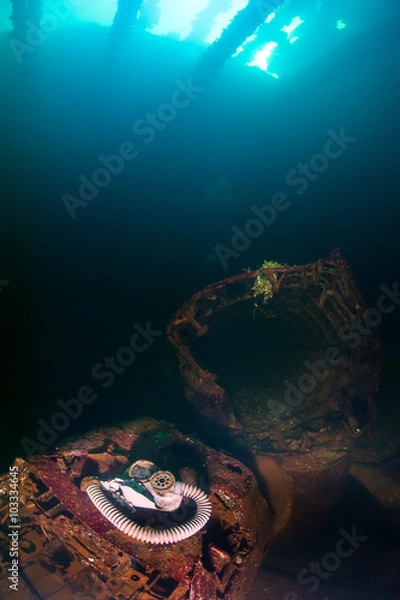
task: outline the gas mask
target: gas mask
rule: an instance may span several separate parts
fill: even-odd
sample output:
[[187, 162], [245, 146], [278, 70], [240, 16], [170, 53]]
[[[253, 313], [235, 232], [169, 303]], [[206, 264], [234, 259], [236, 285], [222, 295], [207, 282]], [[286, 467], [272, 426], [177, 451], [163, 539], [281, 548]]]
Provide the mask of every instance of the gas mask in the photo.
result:
[[[157, 544], [168, 544], [178, 542], [195, 534], [207, 523], [211, 514], [211, 504], [206, 494], [197, 487], [177, 481], [171, 472], [159, 470], [151, 461], [139, 460], [132, 464], [128, 470], [126, 478], [116, 478], [102, 482], [95, 478], [86, 478], [82, 481], [81, 488], [85, 491], [98, 510], [118, 529], [131, 537], [145, 542]], [[120, 504], [131, 509], [133, 513], [137, 509], [147, 509], [165, 512], [171, 512], [177, 510], [185, 498], [190, 499], [196, 504], [196, 511], [194, 516], [184, 523], [165, 529], [154, 529], [148, 526], [143, 526], [136, 523], [117, 508], [116, 504]]]

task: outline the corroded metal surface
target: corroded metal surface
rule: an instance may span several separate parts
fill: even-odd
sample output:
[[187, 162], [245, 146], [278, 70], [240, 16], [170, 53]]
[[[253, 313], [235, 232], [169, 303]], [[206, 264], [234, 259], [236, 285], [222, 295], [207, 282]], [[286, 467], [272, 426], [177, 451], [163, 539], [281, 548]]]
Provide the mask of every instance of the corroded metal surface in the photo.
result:
[[[29, 599], [70, 600], [77, 597], [87, 600], [167, 599], [171, 600], [211, 598], [243, 599], [251, 586], [271, 536], [271, 519], [269, 509], [251, 472], [240, 462], [205, 446], [196, 440], [183, 435], [168, 425], [149, 420], [143, 420], [118, 428], [103, 429], [59, 448], [51, 454], [32, 456], [27, 463], [18, 458], [20, 496], [23, 501], [20, 511], [20, 597]], [[194, 483], [209, 493], [213, 509], [211, 519], [204, 530], [184, 541], [167, 546], [154, 546], [133, 540], [117, 530], [99, 513], [79, 486], [84, 477], [92, 475], [105, 479], [121, 475], [128, 464], [143, 456], [176, 472], [183, 481]], [[0, 596], [8, 599], [7, 570], [9, 564], [7, 530], [7, 498], [4, 494], [2, 506], [3, 528], [0, 532], [2, 559], [0, 566]], [[7, 476], [2, 476], [0, 487], [6, 487]]]
[[[381, 342], [374, 326], [367, 335], [355, 334], [357, 320], [363, 316], [367, 308], [355, 283], [348, 265], [338, 250], [327, 258], [304, 266], [285, 266], [272, 263], [256, 271], [250, 271], [208, 286], [182, 305], [172, 319], [167, 330], [168, 339], [175, 347], [187, 398], [208, 422], [213, 423], [229, 438], [229, 448], [250, 451], [253, 455], [267, 495], [275, 511], [275, 531], [306, 528], [329, 510], [340, 496], [349, 469], [349, 452], [354, 443], [366, 438], [372, 431], [376, 415], [375, 398], [378, 388], [381, 363]], [[240, 319], [241, 324], [256, 341], [263, 336], [268, 344], [268, 324], [280, 322], [290, 329], [296, 352], [289, 348], [281, 365], [271, 368], [268, 362], [273, 350], [255, 346], [245, 351], [252, 354], [251, 361], [243, 357], [243, 348], [239, 348], [225, 377], [207, 365], [213, 349], [221, 340], [214, 332], [219, 330], [234, 343], [234, 333]], [[275, 338], [275, 344], [283, 343]]]

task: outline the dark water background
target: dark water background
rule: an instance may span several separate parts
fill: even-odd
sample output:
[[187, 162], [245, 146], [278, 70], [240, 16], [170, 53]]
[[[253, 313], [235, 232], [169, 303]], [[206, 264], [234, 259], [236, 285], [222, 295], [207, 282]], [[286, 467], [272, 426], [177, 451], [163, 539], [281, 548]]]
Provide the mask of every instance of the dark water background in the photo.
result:
[[[20, 65], [13, 59], [5, 32], [1, 44], [2, 83], [1, 112], [4, 128], [2, 139], [1, 279], [11, 282], [1, 292], [3, 350], [2, 469], [21, 451], [21, 437], [36, 439], [39, 418], [48, 421], [58, 409], [56, 400], [74, 397], [81, 386], [92, 385], [99, 397], [63, 435], [68, 436], [146, 415], [169, 420], [184, 430], [196, 432], [196, 419], [184, 398], [173, 350], [162, 335], [106, 390], [90, 374], [94, 365], [128, 343], [134, 324], [148, 322], [162, 332], [178, 306], [205, 285], [260, 265], [265, 258], [291, 264], [310, 263], [340, 247], [368, 304], [374, 308], [382, 283], [390, 287], [398, 278], [399, 155], [399, 4], [384, 0], [346, 8], [345, 14], [370, 25], [352, 34], [345, 32], [339, 43], [310, 28], [309, 45], [284, 58], [279, 81], [234, 59], [204, 85], [204, 90], [147, 146], [132, 133], [132, 124], [170, 98], [177, 78], [187, 81], [203, 51], [195, 45], [138, 33], [109, 46], [109, 29], [86, 23], [68, 23], [55, 32]], [[269, 203], [274, 192], [285, 191], [293, 204], [239, 257], [230, 259], [227, 271], [212, 256], [215, 243], [230, 245], [232, 225], [242, 228], [251, 215], [250, 206]], [[65, 193], [76, 195], [80, 173], [89, 177], [100, 165], [96, 156], [113, 154], [124, 140], [136, 142], [140, 153], [86, 208], [78, 209], [72, 221], [60, 197]], [[323, 149], [329, 131], [342, 129], [357, 140], [300, 196], [284, 182], [287, 172]], [[381, 413], [394, 420], [398, 414], [399, 309], [383, 319], [384, 368], [380, 405]], [[208, 192], [222, 176], [232, 182], [233, 193], [216, 197]]]

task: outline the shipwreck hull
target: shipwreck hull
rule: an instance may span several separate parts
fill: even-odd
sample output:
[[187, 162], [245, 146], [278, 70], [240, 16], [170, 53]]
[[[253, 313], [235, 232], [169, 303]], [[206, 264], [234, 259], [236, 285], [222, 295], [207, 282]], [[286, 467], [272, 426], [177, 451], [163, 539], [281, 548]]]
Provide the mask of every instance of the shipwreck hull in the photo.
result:
[[[381, 341], [374, 327], [367, 336], [357, 333], [357, 323], [367, 309], [346, 262], [338, 250], [326, 258], [304, 266], [285, 266], [271, 263], [256, 271], [250, 271], [208, 286], [180, 307], [168, 326], [167, 334], [176, 351], [187, 398], [210, 425], [214, 424], [216, 433], [237, 456], [252, 455], [248, 463], [254, 468], [275, 513], [275, 532], [289, 535], [315, 527], [339, 499], [349, 470], [351, 448], [357, 441], [368, 437], [373, 429], [376, 413], [375, 399], [378, 388], [381, 365]], [[217, 356], [230, 357], [229, 365]]]

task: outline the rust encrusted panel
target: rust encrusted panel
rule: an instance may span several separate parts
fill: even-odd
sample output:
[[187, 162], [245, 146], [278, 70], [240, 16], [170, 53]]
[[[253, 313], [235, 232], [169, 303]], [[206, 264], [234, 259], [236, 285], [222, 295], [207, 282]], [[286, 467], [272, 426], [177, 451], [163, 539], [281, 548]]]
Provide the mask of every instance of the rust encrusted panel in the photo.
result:
[[[51, 453], [31, 457], [28, 463], [18, 459], [20, 468], [26, 475], [21, 483], [21, 494], [26, 497], [24, 515], [30, 548], [24, 564], [27, 579], [41, 590], [41, 595], [56, 600], [64, 588], [97, 600], [108, 600], [118, 591], [124, 600], [137, 593], [152, 599], [161, 597], [176, 600], [187, 597], [196, 565], [200, 564], [211, 575], [201, 578], [207, 589], [213, 584], [216, 593], [228, 600], [242, 600], [251, 586], [271, 537], [272, 525], [271, 513], [253, 475], [242, 463], [176, 431], [172, 426], [147, 419], [119, 428], [104, 429], [68, 443]], [[128, 464], [145, 455], [158, 463], [158, 458], [168, 456], [175, 461], [175, 472], [184, 481], [198, 485], [208, 492], [213, 506], [212, 518], [202, 532], [180, 543], [166, 546], [155, 546], [138, 542], [124, 535], [107, 522], [80, 489], [80, 479], [91, 474], [105, 479], [122, 474]], [[55, 564], [61, 555], [69, 563], [67, 568]], [[200, 599], [202, 592], [202, 583], [196, 593]]]

